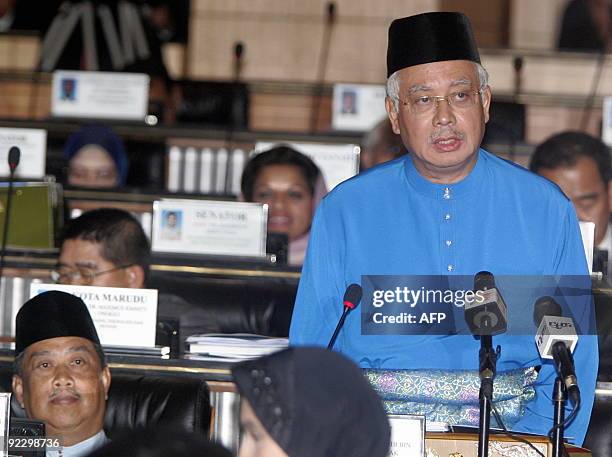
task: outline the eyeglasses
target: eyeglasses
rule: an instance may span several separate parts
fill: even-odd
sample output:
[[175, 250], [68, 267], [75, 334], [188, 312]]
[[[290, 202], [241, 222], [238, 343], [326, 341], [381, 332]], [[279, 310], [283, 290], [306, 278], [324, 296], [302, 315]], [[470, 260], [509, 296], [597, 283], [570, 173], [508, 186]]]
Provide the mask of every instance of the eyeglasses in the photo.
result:
[[91, 285], [96, 277], [130, 267], [134, 264], [118, 266], [104, 271], [96, 272], [86, 268], [69, 269], [64, 267], [57, 270], [51, 271], [51, 278], [55, 283], [66, 284], [72, 282], [81, 280], [86, 285]]
[[411, 97], [406, 101], [397, 98], [404, 106], [408, 106], [412, 114], [419, 115], [431, 114], [437, 110], [439, 102], [446, 101], [450, 107], [459, 110], [463, 110], [468, 109], [475, 105], [480, 99], [481, 90], [477, 91], [459, 91], [453, 92], [446, 96], [423, 95]]

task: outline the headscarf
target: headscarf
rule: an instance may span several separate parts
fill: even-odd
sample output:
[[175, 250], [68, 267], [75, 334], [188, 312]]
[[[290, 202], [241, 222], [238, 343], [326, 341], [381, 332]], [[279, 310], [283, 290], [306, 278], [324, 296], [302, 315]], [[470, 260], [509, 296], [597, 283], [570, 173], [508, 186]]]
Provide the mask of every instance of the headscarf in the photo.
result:
[[124, 185], [127, 177], [129, 163], [126, 151], [123, 142], [120, 137], [107, 127], [98, 125], [83, 126], [83, 128], [69, 136], [64, 147], [64, 157], [68, 163], [84, 147], [90, 145], [96, 145], [102, 148], [110, 155], [116, 166], [118, 178], [118, 185]]
[[380, 399], [356, 365], [340, 354], [320, 348], [296, 347], [237, 365], [232, 370], [234, 380], [242, 397], [248, 401], [260, 421], [270, 435], [289, 457], [386, 457], [389, 451], [390, 439], [390, 426]]

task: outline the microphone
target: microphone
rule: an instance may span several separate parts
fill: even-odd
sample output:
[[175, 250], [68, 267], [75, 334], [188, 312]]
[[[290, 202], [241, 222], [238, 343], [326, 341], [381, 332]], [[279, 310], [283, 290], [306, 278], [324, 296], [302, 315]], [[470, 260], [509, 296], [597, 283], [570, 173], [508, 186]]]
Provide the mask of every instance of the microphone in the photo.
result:
[[572, 355], [578, 340], [573, 320], [567, 317], [563, 317], [560, 305], [551, 297], [545, 296], [537, 300], [534, 305], [534, 322], [538, 327], [535, 339], [536, 345], [541, 358], [554, 359], [558, 374], [565, 385], [574, 404], [578, 404], [580, 400], [580, 394]]
[[481, 271], [475, 275], [474, 284], [475, 298], [465, 303], [465, 318], [472, 334], [478, 336], [490, 336], [500, 334], [506, 332], [507, 328], [507, 307], [501, 294], [496, 287], [493, 274], [486, 271]]
[[328, 344], [327, 349], [332, 349], [335, 343], [337, 337], [344, 324], [346, 318], [349, 313], [350, 312], [357, 307], [362, 297], [362, 289], [360, 285], [354, 283], [349, 285], [345, 292], [343, 299], [343, 312], [340, 318], [333, 334]]
[[8, 163], [11, 176], [13, 175], [20, 161], [20, 157], [21, 153], [19, 148], [16, 146], [12, 146], [9, 151], [8, 158]]
[[9, 176], [9, 182], [6, 200], [6, 209], [3, 227], [3, 235], [0, 253], [0, 278], [2, 278], [4, 267], [9, 224], [11, 211], [12, 195], [14, 175], [17, 167], [20, 161], [20, 156], [21, 154], [20, 149], [16, 146], [12, 146], [9, 150], [8, 156]]

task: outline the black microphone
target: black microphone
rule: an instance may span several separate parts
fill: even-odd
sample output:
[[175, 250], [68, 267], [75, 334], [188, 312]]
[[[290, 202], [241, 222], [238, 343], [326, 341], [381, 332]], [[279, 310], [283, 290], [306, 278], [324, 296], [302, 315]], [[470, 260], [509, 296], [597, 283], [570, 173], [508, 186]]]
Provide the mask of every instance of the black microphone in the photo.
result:
[[6, 203], [6, 209], [4, 221], [2, 242], [0, 254], [0, 278], [2, 278], [4, 267], [9, 224], [11, 211], [13, 182], [16, 169], [20, 161], [20, 157], [21, 153], [19, 148], [16, 145], [10, 148], [8, 155], [9, 177], [9, 182]]
[[354, 283], [349, 285], [345, 292], [343, 299], [343, 312], [340, 318], [333, 334], [328, 344], [327, 349], [332, 349], [335, 343], [337, 337], [344, 324], [346, 318], [349, 312], [357, 307], [362, 297], [362, 289], [360, 285]]
[[534, 323], [538, 328], [535, 340], [541, 358], [554, 359], [558, 375], [565, 385], [574, 404], [578, 404], [580, 400], [580, 394], [572, 353], [577, 343], [578, 338], [572, 318], [563, 317], [560, 305], [551, 297], [546, 296], [537, 300], [534, 305]]
[[20, 157], [21, 153], [19, 148], [16, 146], [14, 146], [10, 148], [8, 156], [8, 163], [11, 176], [13, 175], [20, 161]]
[[494, 277], [492, 273], [485, 271], [481, 271], [475, 275], [474, 282], [474, 299], [466, 303], [464, 308], [466, 321], [473, 335], [482, 336], [490, 336], [504, 333], [507, 329], [507, 307], [501, 294], [496, 287]]

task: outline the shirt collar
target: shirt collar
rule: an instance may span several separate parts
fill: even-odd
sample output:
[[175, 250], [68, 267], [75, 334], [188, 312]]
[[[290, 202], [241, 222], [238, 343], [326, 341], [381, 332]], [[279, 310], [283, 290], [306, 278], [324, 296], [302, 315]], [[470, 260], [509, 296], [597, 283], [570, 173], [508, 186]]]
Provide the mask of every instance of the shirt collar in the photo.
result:
[[88, 455], [92, 452], [105, 444], [109, 441], [103, 429], [101, 431], [89, 438], [72, 446], [64, 447], [62, 449], [55, 451], [47, 451], [46, 456], [49, 457], [82, 457]]
[[485, 176], [485, 171], [486, 153], [481, 149], [479, 149], [476, 164], [470, 173], [459, 182], [451, 184], [440, 184], [431, 182], [420, 174], [414, 165], [411, 154], [407, 154], [404, 164], [407, 179], [410, 185], [417, 193], [437, 200], [442, 199], [459, 198], [472, 193], [480, 188], [480, 184]]

